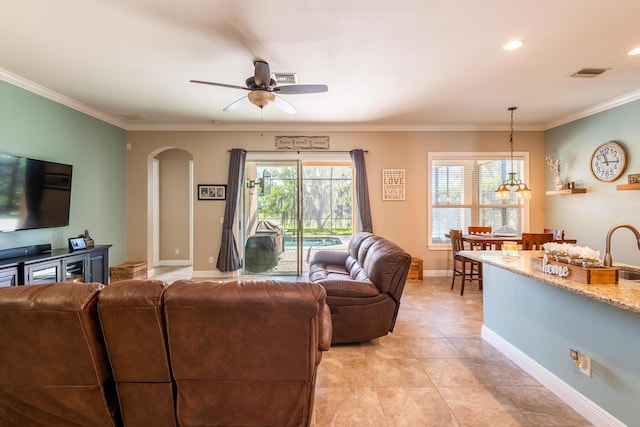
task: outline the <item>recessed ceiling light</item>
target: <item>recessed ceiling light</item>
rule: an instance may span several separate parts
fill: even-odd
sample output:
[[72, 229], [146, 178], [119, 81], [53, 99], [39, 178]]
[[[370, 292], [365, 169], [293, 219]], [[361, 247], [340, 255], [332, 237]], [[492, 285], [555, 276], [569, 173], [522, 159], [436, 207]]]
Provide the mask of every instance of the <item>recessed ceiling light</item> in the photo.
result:
[[505, 50], [514, 50], [519, 48], [523, 46], [524, 45], [524, 41], [522, 40], [513, 40], [515, 41], [511, 41], [502, 46], [502, 49]]
[[627, 53], [631, 56], [636, 55], [640, 55], [640, 47], [633, 49]]

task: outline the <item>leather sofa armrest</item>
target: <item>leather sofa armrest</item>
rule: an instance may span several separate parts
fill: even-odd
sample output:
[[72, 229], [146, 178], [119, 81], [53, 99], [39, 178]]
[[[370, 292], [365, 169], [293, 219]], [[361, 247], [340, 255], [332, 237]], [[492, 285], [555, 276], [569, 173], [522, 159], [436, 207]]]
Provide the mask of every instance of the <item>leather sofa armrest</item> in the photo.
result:
[[339, 265], [344, 266], [347, 259], [349, 255], [349, 253], [345, 251], [336, 251], [322, 250], [317, 252], [316, 253], [311, 263], [311, 264], [322, 263], [333, 265]]
[[332, 339], [332, 321], [331, 316], [330, 309], [328, 305], [324, 304], [324, 308], [320, 316], [322, 316], [321, 321], [319, 335], [319, 349], [322, 351], [329, 351]]

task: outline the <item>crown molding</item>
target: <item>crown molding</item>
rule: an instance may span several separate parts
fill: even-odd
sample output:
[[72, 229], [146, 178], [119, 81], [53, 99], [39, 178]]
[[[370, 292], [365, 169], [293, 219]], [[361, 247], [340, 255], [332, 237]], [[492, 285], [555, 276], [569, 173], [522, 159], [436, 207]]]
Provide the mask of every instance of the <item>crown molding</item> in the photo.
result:
[[45, 98], [80, 112], [115, 126], [126, 130], [127, 123], [102, 112], [85, 105], [71, 98], [56, 92], [36, 83], [15, 74], [5, 69], [0, 68], [0, 80], [1, 80]]
[[543, 130], [547, 130], [572, 122], [610, 109], [635, 101], [640, 99], [640, 90], [638, 90], [618, 97], [613, 99], [583, 110], [577, 112], [559, 119], [550, 122], [545, 125]]
[[[353, 123], [336, 124], [318, 123], [295, 123], [291, 124], [285, 123], [223, 123], [219, 124], [128, 124], [127, 131], [214, 131], [227, 132], [242, 131], [265, 132], [378, 132], [460, 132], [487, 131], [503, 131], [508, 130], [508, 126], [503, 124], [497, 125], [458, 124], [454, 125], [422, 125], [418, 124], [408, 125], [384, 125]], [[543, 131], [544, 127], [540, 125], [523, 125], [516, 128], [520, 131]]]

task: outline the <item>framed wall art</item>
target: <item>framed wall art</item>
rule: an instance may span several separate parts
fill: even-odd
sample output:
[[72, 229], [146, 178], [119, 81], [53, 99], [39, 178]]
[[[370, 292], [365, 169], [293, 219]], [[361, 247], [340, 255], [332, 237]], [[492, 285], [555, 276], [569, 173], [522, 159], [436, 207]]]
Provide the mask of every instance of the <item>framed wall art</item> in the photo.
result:
[[383, 200], [405, 200], [405, 169], [382, 169], [382, 177], [383, 181], [382, 184]]
[[226, 185], [224, 185], [198, 184], [198, 200], [226, 200]]

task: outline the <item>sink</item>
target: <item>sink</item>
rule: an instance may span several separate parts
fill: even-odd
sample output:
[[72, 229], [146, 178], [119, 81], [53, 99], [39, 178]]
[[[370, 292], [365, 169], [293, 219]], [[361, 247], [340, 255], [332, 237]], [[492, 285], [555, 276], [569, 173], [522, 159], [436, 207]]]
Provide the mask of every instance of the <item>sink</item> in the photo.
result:
[[640, 280], [640, 271], [637, 271], [620, 269], [618, 273], [620, 279], [633, 280]]

